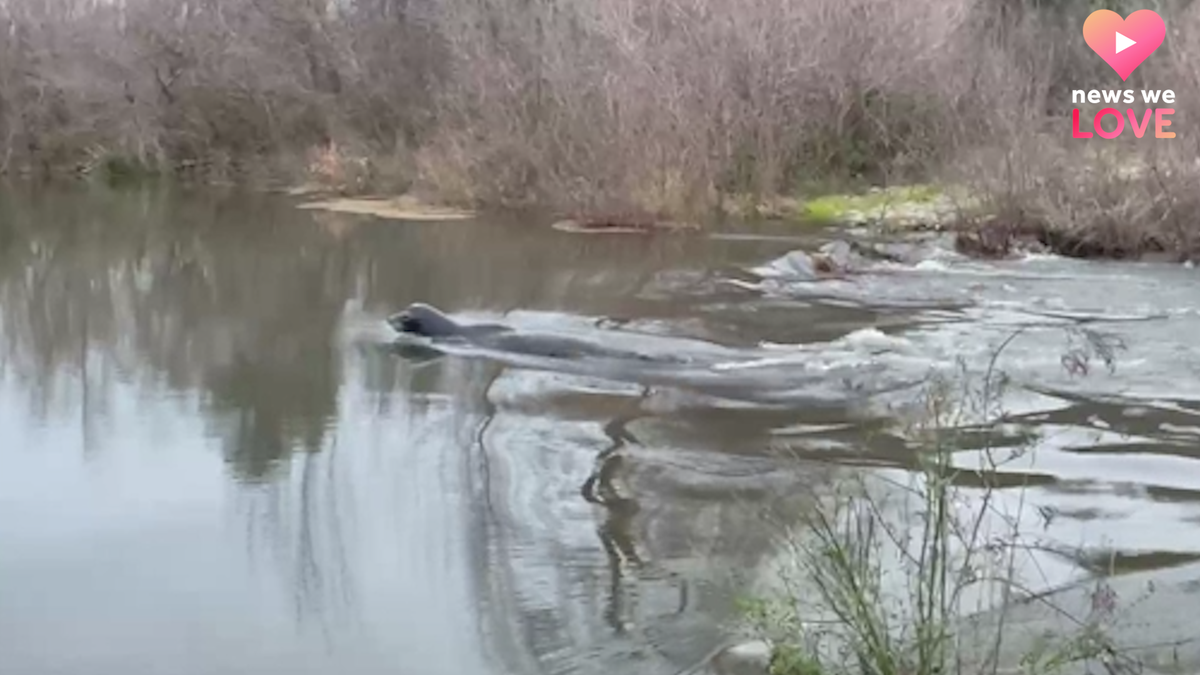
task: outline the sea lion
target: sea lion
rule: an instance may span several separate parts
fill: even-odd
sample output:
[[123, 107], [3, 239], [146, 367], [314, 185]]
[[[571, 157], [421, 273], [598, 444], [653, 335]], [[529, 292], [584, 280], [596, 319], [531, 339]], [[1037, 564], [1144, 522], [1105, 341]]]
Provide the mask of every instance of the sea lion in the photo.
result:
[[435, 339], [456, 338], [467, 339], [493, 333], [511, 331], [509, 327], [498, 324], [480, 324], [464, 325], [456, 322], [437, 309], [425, 303], [413, 303], [404, 310], [388, 317], [386, 321], [390, 327], [398, 333], [422, 336]]
[[518, 354], [562, 359], [588, 357], [614, 359], [630, 359], [648, 361], [678, 361], [668, 357], [655, 357], [631, 351], [614, 349], [576, 338], [546, 334], [522, 333], [502, 324], [459, 324], [439, 310], [425, 303], [415, 303], [386, 319], [388, 325], [398, 333], [426, 337], [434, 342], [446, 340], [463, 341], [484, 348]]
[[715, 345], [691, 354], [680, 350], [678, 343], [648, 352], [612, 345], [615, 331], [598, 331], [598, 337], [591, 339], [549, 333], [529, 332], [496, 323], [459, 323], [431, 305], [416, 303], [386, 318], [387, 325], [403, 336], [424, 338], [417, 350], [408, 349], [412, 344], [398, 339], [392, 351], [405, 360], [430, 361], [446, 354], [480, 358], [520, 367], [581, 374], [651, 387], [666, 386], [700, 392], [704, 395], [768, 406], [802, 406], [807, 409], [832, 406], [839, 408], [871, 394], [850, 382], [850, 375], [866, 376], [874, 395], [910, 387], [923, 379], [897, 387], [889, 381], [877, 388], [884, 364], [854, 365], [807, 364], [803, 359], [780, 359], [776, 353], [721, 348]]

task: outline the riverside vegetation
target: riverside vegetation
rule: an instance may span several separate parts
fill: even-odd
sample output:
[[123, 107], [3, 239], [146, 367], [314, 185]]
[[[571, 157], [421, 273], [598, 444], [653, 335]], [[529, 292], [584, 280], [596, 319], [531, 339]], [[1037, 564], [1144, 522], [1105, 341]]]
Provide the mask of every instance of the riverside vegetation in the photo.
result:
[[952, 209], [952, 222], [989, 231], [972, 249], [1001, 254], [1022, 236], [1032, 236], [1065, 253], [1094, 256], [1189, 255], [1198, 247], [1188, 217], [1195, 205], [1197, 80], [1200, 76], [1200, 6], [1181, 0], [1155, 5], [1168, 24], [1167, 42], [1121, 87], [1176, 91], [1172, 140], [1071, 138], [1072, 90], [1112, 88], [1117, 76], [1082, 42], [1080, 28], [1086, 15], [1101, 6], [1127, 13], [1142, 5], [1091, 0], [843, 0], [722, 2], [718, 0], [346, 0], [130, 0], [120, 3], [49, 0], [0, 3], [0, 172], [28, 174], [75, 172], [122, 180], [160, 174], [245, 184], [306, 184], [343, 193], [408, 194], [451, 207], [545, 208], [572, 214], [604, 214], [605, 222], [656, 217], [703, 222], [720, 213], [807, 215], [806, 201], [827, 191], [919, 184], [951, 185], [972, 195], [970, 208]]
[[[1026, 503], [1023, 486], [1014, 501], [1002, 498], [1003, 469], [1030, 451], [995, 439], [1008, 418], [1001, 403], [1007, 379], [996, 365], [1006, 346], [1022, 332], [1017, 330], [993, 355], [982, 374], [973, 377], [962, 362], [955, 377], [932, 377], [919, 401], [908, 433], [915, 453], [907, 484], [884, 477], [880, 485], [867, 478], [840, 482], [799, 526], [779, 527], [784, 554], [769, 594], [745, 599], [744, 608], [752, 633], [769, 645], [769, 661], [764, 665], [770, 675], [827, 675], [855, 673], [863, 675], [1105, 672], [1116, 675], [1144, 672], [1142, 649], [1166, 652], [1167, 672], [1188, 672], [1194, 656], [1181, 660], [1180, 644], [1150, 638], [1150, 646], [1136, 643], [1144, 637], [1118, 636], [1121, 605], [1137, 604], [1138, 598], [1114, 594], [1104, 569], [1082, 588], [1087, 613], [1077, 616], [1078, 602], [1063, 602], [1053, 593], [1035, 592], [1022, 570], [1040, 547], [1030, 536], [1040, 521], [1051, 517]], [[1099, 361], [1111, 371], [1124, 344], [1107, 334], [1071, 328], [1062, 363], [1070, 372], [1085, 376]], [[1027, 601], [1047, 604], [1046, 614], [1061, 615], [1060, 623], [1041, 621], [1029, 632], [1029, 617], [1015, 617], [1017, 604]], [[978, 467], [956, 462], [954, 455], [976, 447]]]

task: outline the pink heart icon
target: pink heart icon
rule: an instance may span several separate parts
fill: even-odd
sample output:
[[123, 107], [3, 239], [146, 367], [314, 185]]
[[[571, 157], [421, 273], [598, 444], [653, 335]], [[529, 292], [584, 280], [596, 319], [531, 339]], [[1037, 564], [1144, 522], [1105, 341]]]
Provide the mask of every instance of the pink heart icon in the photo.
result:
[[1165, 36], [1165, 25], [1163, 19], [1153, 10], [1138, 10], [1122, 21], [1119, 14], [1110, 10], [1097, 10], [1088, 17], [1083, 27], [1083, 34], [1088, 45], [1125, 80], [1148, 57], [1161, 45]]

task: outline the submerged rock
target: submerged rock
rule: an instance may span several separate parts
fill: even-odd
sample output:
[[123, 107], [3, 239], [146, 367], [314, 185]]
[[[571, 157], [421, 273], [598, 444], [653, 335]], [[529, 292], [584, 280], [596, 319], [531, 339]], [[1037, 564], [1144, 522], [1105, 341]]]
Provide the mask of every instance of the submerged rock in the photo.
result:
[[788, 281], [817, 281], [825, 279], [837, 279], [861, 273], [882, 273], [888, 270], [879, 266], [880, 262], [904, 265], [915, 265], [935, 254], [939, 247], [939, 242], [935, 240], [920, 242], [862, 242], [851, 239], [838, 239], [824, 244], [815, 252], [794, 250], [760, 268], [759, 273], [766, 277], [784, 279]]
[[817, 281], [825, 278], [841, 276], [848, 272], [850, 267], [850, 252], [839, 248], [827, 251], [823, 246], [821, 251], [814, 254], [801, 250], [794, 250], [769, 263], [763, 271], [767, 277], [781, 278], [790, 281]]
[[855, 252], [852, 246], [844, 240], [839, 239], [823, 245], [820, 249], [825, 265], [832, 271], [848, 271], [854, 262]]
[[767, 675], [770, 671], [770, 665], [773, 651], [770, 644], [762, 640], [752, 640], [733, 645], [718, 652], [710, 661], [708, 665], [708, 672], [714, 675]]
[[784, 276], [797, 280], [812, 280], [818, 277], [817, 267], [812, 256], [803, 250], [794, 250], [786, 254], [771, 265]]

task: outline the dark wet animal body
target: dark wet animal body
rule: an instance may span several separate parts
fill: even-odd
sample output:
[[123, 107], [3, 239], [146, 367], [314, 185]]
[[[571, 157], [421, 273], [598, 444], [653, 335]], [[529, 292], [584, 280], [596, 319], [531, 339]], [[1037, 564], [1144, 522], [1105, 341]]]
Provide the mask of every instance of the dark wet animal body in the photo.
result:
[[434, 307], [423, 303], [413, 303], [401, 312], [389, 316], [386, 321], [397, 333], [416, 335], [435, 339], [444, 338], [456, 338], [471, 339], [504, 332], [511, 332], [512, 328], [499, 324], [459, 324]]
[[[639, 384], [644, 387], [667, 387], [733, 401], [808, 410], [832, 406], [844, 410], [853, 401], [860, 401], [873, 394], [910, 388], [915, 382], [895, 383], [880, 380], [873, 367], [830, 367], [819, 364], [815, 368], [803, 358], [761, 367], [753, 363], [764, 358], [777, 358], [776, 354], [755, 351], [728, 350], [717, 345], [709, 345], [706, 349], [695, 344], [696, 353], [683, 353], [682, 345], [668, 341], [665, 345], [647, 353], [636, 348], [620, 348], [596, 341], [546, 333], [528, 333], [499, 323], [458, 323], [431, 305], [417, 303], [387, 318], [388, 325], [403, 336], [421, 337], [429, 341], [410, 353], [414, 345], [399, 339], [394, 348], [399, 355], [411, 360], [429, 361], [441, 355], [457, 353], [470, 356], [475, 348], [484, 352], [476, 355], [505, 361], [505, 357], [532, 357], [553, 362], [534, 365], [522, 361], [521, 365]], [[730, 369], [730, 366], [745, 362], [746, 367]], [[617, 331], [599, 331], [614, 338]], [[854, 384], [852, 376], [867, 381]], [[454, 347], [466, 347], [465, 354]]]
[[460, 324], [432, 306], [422, 303], [414, 303], [404, 310], [389, 317], [386, 322], [398, 333], [426, 337], [434, 341], [460, 341], [483, 348], [524, 355], [563, 359], [587, 358], [628, 359], [648, 361], [680, 362], [669, 356], [654, 356], [626, 350], [614, 349], [576, 338], [545, 334], [523, 333], [501, 324]]

